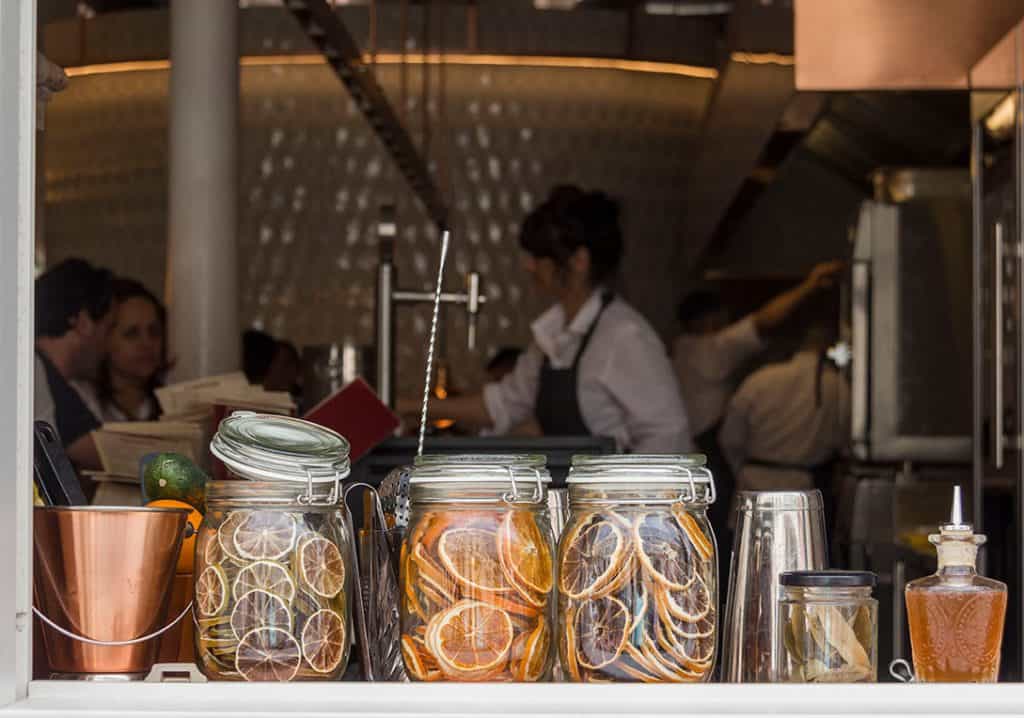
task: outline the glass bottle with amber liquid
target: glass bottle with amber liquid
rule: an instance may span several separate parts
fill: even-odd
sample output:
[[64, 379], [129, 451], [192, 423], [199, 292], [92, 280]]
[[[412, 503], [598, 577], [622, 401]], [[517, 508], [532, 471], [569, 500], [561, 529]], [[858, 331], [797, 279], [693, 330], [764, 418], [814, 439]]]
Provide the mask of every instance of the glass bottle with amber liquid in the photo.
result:
[[971, 525], [963, 523], [960, 486], [955, 487], [950, 523], [939, 527], [939, 534], [929, 535], [929, 541], [937, 547], [938, 571], [933, 575], [910, 582], [905, 591], [915, 676], [921, 682], [967, 682], [990, 683], [998, 680], [1002, 638], [1007, 602], [1007, 588], [1004, 583], [981, 576], [976, 571], [977, 550], [987, 540], [984, 535], [974, 534]]

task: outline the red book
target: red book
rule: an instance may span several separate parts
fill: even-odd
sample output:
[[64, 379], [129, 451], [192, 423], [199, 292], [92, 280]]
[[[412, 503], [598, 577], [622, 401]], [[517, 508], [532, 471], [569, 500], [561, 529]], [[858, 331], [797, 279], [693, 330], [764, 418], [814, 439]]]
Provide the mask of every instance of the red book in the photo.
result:
[[392, 436], [400, 424], [400, 420], [378, 397], [369, 385], [362, 378], [358, 378], [323, 400], [307, 412], [303, 418], [338, 432], [349, 441], [351, 446], [350, 459], [353, 463], [381, 442]]

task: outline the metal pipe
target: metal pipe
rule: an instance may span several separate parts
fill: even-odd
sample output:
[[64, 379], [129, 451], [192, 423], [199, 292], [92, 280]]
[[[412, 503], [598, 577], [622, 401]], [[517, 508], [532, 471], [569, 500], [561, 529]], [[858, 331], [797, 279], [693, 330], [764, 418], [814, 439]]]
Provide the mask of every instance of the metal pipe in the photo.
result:
[[394, 206], [387, 205], [381, 208], [381, 219], [378, 225], [378, 233], [380, 258], [378, 266], [375, 309], [376, 384], [375, 389], [382, 402], [389, 406], [393, 406], [393, 395], [394, 375], [393, 371], [394, 355], [394, 309], [393, 298], [396, 279], [393, 261], [395, 239], [397, 234], [397, 228], [394, 217]]
[[[972, 183], [972, 436], [972, 501], [974, 525], [979, 533], [983, 533], [983, 478], [984, 472], [983, 429], [984, 384], [983, 369], [982, 324], [983, 320], [981, 290], [982, 274], [981, 259], [984, 229], [982, 176], [983, 126], [980, 121], [974, 124], [972, 135], [971, 171]], [[982, 550], [979, 554], [979, 572], [985, 574], [986, 552]]]

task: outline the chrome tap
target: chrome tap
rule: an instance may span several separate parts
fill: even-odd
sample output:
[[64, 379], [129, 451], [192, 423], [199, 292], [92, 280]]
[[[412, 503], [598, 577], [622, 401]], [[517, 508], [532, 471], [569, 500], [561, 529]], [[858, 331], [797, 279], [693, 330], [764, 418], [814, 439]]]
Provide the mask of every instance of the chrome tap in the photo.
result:
[[[383, 205], [378, 226], [379, 252], [376, 293], [376, 390], [381, 400], [389, 406], [394, 406], [395, 310], [399, 304], [434, 304], [434, 292], [405, 290], [397, 288], [397, 276], [394, 261], [394, 251], [397, 229], [393, 205]], [[440, 296], [440, 302], [444, 305], [463, 305], [467, 313], [467, 348], [471, 351], [477, 347], [477, 319], [482, 305], [486, 303], [486, 298], [481, 289], [481, 278], [478, 272], [468, 272], [465, 279], [465, 290], [460, 292], [443, 291]]]

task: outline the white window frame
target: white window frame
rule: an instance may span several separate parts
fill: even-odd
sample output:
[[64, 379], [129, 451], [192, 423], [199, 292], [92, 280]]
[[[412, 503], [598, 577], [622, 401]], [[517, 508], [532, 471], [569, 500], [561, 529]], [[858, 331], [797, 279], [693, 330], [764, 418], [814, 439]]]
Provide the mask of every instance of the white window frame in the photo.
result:
[[986, 715], [1024, 712], [1024, 685], [727, 685], [574, 685], [305, 683], [301, 684], [105, 684], [57, 681], [31, 681], [31, 519], [32, 515], [33, 279], [35, 188], [35, 130], [36, 0], [0, 0], [0, 398], [0, 547], [0, 616], [0, 716], [127, 716], [186, 715], [192, 718], [223, 718], [226, 714], [255, 716], [400, 715], [679, 715], [842, 715], [846, 716], [929, 715]]

